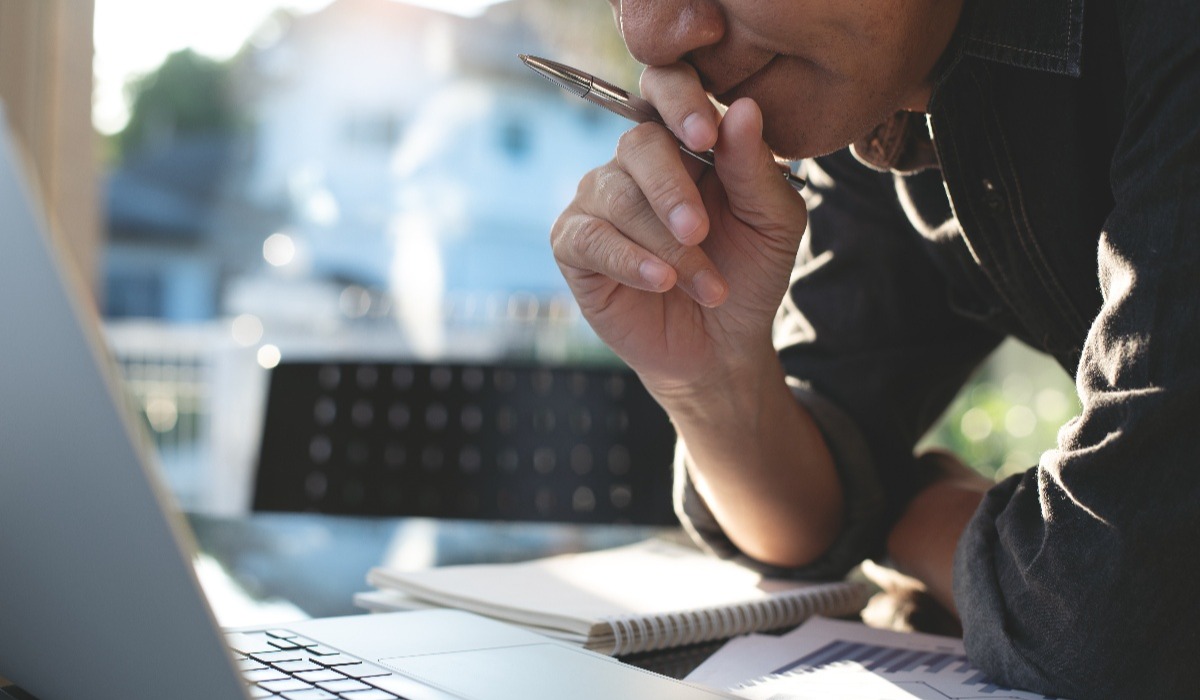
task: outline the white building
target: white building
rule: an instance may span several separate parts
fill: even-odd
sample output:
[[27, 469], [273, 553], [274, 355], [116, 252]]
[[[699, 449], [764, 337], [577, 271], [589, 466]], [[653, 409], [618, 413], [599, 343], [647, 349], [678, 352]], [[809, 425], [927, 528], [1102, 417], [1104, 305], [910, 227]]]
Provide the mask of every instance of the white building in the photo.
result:
[[[617, 137], [629, 124], [553, 88], [525, 68], [515, 56], [521, 52], [540, 52], [540, 45], [512, 6], [498, 6], [479, 18], [468, 19], [385, 0], [338, 0], [325, 9], [265, 32], [248, 58], [247, 97], [257, 133], [249, 194], [264, 206], [286, 201], [294, 219], [288, 234], [297, 246], [290, 277], [270, 280], [272, 285], [322, 285], [333, 295], [349, 284], [382, 291], [407, 329], [433, 353], [447, 320], [447, 308], [474, 318], [508, 310], [507, 298], [530, 298], [536, 304], [560, 303], [567, 291], [549, 252], [548, 231], [586, 170], [611, 158]], [[313, 314], [310, 296], [300, 309], [252, 309], [261, 316]], [[264, 296], [237, 292], [230, 297], [237, 305]], [[270, 304], [286, 304], [286, 292], [267, 294]]]

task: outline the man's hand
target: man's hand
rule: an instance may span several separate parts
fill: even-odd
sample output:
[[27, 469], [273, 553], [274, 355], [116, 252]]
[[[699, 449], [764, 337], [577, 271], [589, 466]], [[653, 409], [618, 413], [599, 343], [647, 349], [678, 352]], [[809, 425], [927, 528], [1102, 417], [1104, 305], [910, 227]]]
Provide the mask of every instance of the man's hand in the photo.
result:
[[[841, 485], [824, 441], [809, 415], [793, 399], [771, 341], [772, 324], [787, 288], [808, 217], [804, 201], [783, 177], [762, 137], [762, 114], [753, 100], [737, 100], [721, 118], [689, 66], [676, 65], [646, 69], [642, 93], [658, 108], [667, 125], [641, 124], [622, 137], [614, 161], [586, 175], [573, 202], [557, 221], [551, 234], [555, 257], [584, 314], [599, 336], [637, 372], [645, 385], [669, 413], [690, 454], [690, 474], [698, 492], [732, 541], [750, 556], [782, 567], [807, 564], [826, 551], [843, 525]], [[714, 149], [716, 165], [711, 169], [682, 154], [671, 131], [693, 150]]]
[[734, 375], [770, 341], [771, 323], [786, 290], [795, 255], [808, 219], [803, 200], [780, 176], [779, 169], [762, 138], [762, 115], [751, 100], [738, 101], [720, 118], [689, 66], [681, 65], [648, 69], [642, 81], [644, 95], [657, 106], [671, 130], [695, 150], [715, 149], [717, 166], [712, 170], [683, 156], [669, 130], [658, 124], [641, 124], [622, 136], [614, 161], [586, 175], [575, 199], [554, 225], [551, 238], [555, 257], [584, 314], [599, 336], [638, 372], [651, 391], [659, 397], [708, 385]]

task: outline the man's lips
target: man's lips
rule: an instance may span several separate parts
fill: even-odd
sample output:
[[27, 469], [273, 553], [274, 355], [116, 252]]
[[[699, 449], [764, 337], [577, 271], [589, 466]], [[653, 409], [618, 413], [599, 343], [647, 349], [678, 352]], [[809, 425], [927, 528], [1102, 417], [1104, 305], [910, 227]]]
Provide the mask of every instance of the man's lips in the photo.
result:
[[709, 93], [713, 95], [716, 100], [725, 105], [729, 105], [738, 98], [745, 95], [749, 88], [767, 69], [771, 67], [779, 56], [774, 54], [767, 62], [733, 82], [722, 85], [717, 83], [705, 86]]

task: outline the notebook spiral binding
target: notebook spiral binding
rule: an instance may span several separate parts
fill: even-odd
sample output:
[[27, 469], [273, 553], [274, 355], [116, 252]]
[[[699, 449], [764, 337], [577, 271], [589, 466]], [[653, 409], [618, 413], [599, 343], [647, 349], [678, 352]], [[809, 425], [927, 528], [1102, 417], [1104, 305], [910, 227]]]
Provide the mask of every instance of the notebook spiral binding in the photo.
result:
[[805, 590], [799, 595], [765, 599], [754, 603], [729, 607], [702, 608], [643, 617], [633, 615], [604, 618], [612, 629], [614, 640], [613, 656], [645, 652], [733, 637], [751, 632], [776, 630], [796, 625], [817, 613], [834, 616], [856, 612], [862, 608], [867, 594], [866, 586], [845, 587], [841, 583]]

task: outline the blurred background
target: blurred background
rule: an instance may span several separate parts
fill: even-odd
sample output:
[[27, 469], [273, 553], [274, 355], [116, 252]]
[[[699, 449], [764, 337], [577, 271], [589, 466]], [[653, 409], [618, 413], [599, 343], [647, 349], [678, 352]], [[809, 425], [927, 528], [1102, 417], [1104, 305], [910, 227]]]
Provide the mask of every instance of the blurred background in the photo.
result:
[[[626, 122], [565, 94], [533, 75], [515, 57], [520, 52], [551, 56], [633, 87], [641, 70], [624, 53], [607, 2], [568, 0], [0, 0], [0, 88], [9, 121], [29, 154], [57, 236], [64, 240], [97, 300], [132, 403], [158, 450], [164, 476], [207, 547], [227, 569], [243, 588], [262, 590], [291, 579], [293, 571], [264, 568], [254, 552], [301, 552], [296, 569], [335, 550], [350, 590], [383, 552], [399, 557], [394, 523], [346, 519], [268, 521], [254, 538], [227, 524], [247, 509], [269, 371], [289, 358], [375, 357], [449, 361], [615, 364], [583, 322], [550, 255], [547, 232], [584, 172], [609, 159]], [[1025, 470], [1053, 443], [1056, 429], [1079, 410], [1071, 382], [1054, 364], [1011, 342], [986, 365], [925, 442], [950, 447], [986, 474], [1005, 475]], [[541, 538], [560, 548], [588, 546], [590, 533], [508, 530], [506, 536]], [[341, 589], [302, 607], [310, 614], [344, 613], [348, 600]]]
[[610, 158], [617, 137], [628, 125], [542, 82], [515, 58], [521, 52], [555, 55], [636, 85], [637, 69], [624, 55], [606, 4], [533, 1], [401, 3], [390, 0], [289, 0], [229, 3], [96, 0], [96, 83], [93, 119], [101, 144], [104, 245], [97, 287], [113, 344], [176, 491], [187, 507], [202, 510], [238, 508], [245, 499], [239, 489], [257, 447], [264, 372], [286, 358], [349, 355], [451, 360], [612, 361], [578, 315], [549, 251], [548, 230], [586, 170]]

